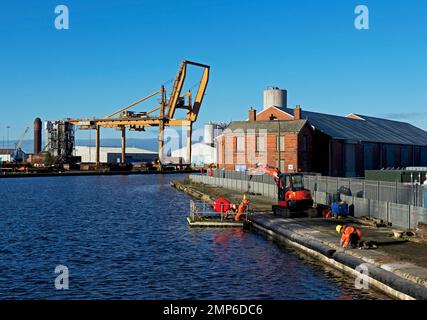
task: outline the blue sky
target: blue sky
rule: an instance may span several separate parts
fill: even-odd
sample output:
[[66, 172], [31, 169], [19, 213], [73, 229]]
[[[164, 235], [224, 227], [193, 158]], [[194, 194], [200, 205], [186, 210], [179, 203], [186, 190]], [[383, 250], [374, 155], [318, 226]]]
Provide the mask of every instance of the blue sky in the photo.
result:
[[[158, 89], [160, 85], [174, 77], [181, 60], [186, 59], [198, 61], [211, 65], [211, 77], [198, 123], [246, 119], [249, 106], [262, 109], [262, 90], [269, 85], [288, 89], [290, 107], [297, 104], [308, 110], [344, 115], [350, 112], [405, 120], [427, 130], [427, 18], [427, 2], [418, 0], [394, 1], [368, 0], [352, 0], [322, 1], [310, 0], [288, 1], [280, 0], [260, 1], [202, 0], [158, 1], [154, 0], [90, 1], [10, 1], [0, 0], [0, 139], [6, 135], [6, 125], [10, 126], [10, 139], [17, 139], [36, 116], [46, 119], [103, 116]], [[70, 12], [70, 30], [58, 30], [54, 29], [55, 5], [66, 4]], [[358, 31], [354, 28], [355, 7], [360, 4], [366, 4], [370, 11], [370, 29]], [[118, 132], [108, 131], [106, 137], [120, 137]]]

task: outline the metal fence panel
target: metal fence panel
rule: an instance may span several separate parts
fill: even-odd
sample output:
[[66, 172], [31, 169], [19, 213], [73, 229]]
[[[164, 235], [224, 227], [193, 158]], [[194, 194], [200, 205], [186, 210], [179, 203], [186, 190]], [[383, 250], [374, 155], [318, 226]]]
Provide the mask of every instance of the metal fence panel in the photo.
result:
[[353, 196], [354, 212], [355, 217], [360, 217], [365, 216], [369, 217], [371, 216], [370, 207], [370, 201], [369, 199], [354, 197]]
[[419, 222], [427, 223], [427, 208], [424, 208], [416, 206], [411, 206], [410, 209], [411, 214], [410, 215], [410, 228], [412, 229], [416, 229], [418, 225], [418, 221]]
[[388, 203], [383, 201], [371, 200], [369, 203], [369, 207], [370, 217], [376, 218], [381, 220], [388, 221]]
[[389, 203], [388, 206], [389, 211], [388, 213], [388, 217], [387, 221], [391, 223], [393, 227], [394, 226], [402, 228], [409, 228], [410, 226], [409, 222], [410, 218], [410, 207], [411, 206], [394, 203]]
[[355, 197], [362, 198], [363, 198], [365, 193], [364, 190], [364, 180], [360, 179], [349, 179], [350, 181], [350, 187], [351, 195]]

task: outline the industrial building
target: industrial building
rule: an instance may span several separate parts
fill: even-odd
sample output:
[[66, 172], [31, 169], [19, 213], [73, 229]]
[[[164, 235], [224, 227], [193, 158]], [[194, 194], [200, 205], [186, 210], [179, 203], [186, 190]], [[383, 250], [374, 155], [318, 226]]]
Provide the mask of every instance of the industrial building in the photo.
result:
[[187, 158], [186, 147], [171, 151], [172, 158], [180, 158], [184, 159], [186, 163], [190, 163], [197, 166], [203, 166], [217, 163], [217, 152], [216, 139], [222, 132], [224, 130], [225, 124], [214, 123], [210, 122], [210, 123], [204, 125], [204, 130], [203, 141], [196, 143], [192, 144], [191, 149], [191, 161]]
[[[125, 157], [126, 163], [149, 162], [151, 163], [153, 160], [158, 158], [158, 153], [153, 151], [146, 150], [141, 148], [127, 147]], [[122, 151], [121, 147], [100, 147], [99, 152], [99, 161], [102, 163], [116, 164], [122, 162]], [[96, 163], [96, 148], [88, 146], [75, 146], [75, 157], [81, 157], [81, 162], [86, 163]]]
[[27, 159], [27, 155], [22, 149], [6, 148], [0, 148], [0, 162], [10, 162], [14, 160], [15, 158], [16, 157], [23, 160]]
[[[211, 164], [216, 162], [217, 156], [217, 152], [216, 148], [206, 144], [202, 143], [196, 143], [192, 145], [191, 164], [198, 166], [202, 166]], [[172, 158], [185, 158], [186, 152], [186, 147], [172, 151]]]
[[409, 166], [427, 166], [427, 132], [408, 123], [366, 116], [353, 113], [346, 116], [339, 116], [307, 111], [298, 106], [293, 109], [287, 108], [287, 91], [276, 88], [267, 88], [264, 92], [264, 109], [258, 113], [252, 107], [249, 111], [249, 119], [245, 121], [236, 121], [231, 123], [218, 138], [218, 166], [229, 169], [240, 170], [255, 166], [258, 160], [265, 160], [268, 165], [277, 166], [283, 171], [294, 171], [317, 172], [324, 175], [337, 176], [364, 176], [365, 170], [375, 170], [389, 168], [401, 168]]

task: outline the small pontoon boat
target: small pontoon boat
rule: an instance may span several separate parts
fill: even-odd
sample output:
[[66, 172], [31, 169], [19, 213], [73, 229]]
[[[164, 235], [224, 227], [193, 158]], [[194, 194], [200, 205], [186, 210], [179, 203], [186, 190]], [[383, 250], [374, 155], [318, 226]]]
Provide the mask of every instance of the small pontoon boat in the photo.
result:
[[236, 220], [237, 213], [232, 209], [234, 208], [226, 203], [216, 201], [210, 204], [202, 201], [198, 201], [190, 200], [190, 214], [187, 218], [188, 223], [192, 227], [243, 227], [244, 221], [246, 218], [246, 214], [240, 217], [240, 219]]

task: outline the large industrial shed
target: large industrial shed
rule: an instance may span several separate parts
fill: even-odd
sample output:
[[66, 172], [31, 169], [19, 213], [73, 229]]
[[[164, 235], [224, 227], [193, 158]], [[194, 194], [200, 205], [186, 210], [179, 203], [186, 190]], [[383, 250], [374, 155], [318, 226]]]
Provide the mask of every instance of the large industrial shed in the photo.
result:
[[[355, 114], [350, 114], [345, 117], [306, 111], [301, 111], [301, 118], [308, 120], [315, 130], [313, 142], [313, 164], [314, 171], [333, 176], [364, 176], [364, 169], [400, 168], [410, 166], [427, 166], [427, 132], [408, 123], [373, 117]], [[284, 111], [292, 114], [292, 110], [288, 109]]]
[[[158, 157], [158, 153], [153, 151], [143, 149], [139, 148], [129, 147], [126, 150], [126, 163], [145, 162], [151, 162]], [[117, 163], [121, 162], [121, 147], [100, 147], [100, 163]], [[81, 161], [88, 163], [96, 163], [96, 148], [88, 146], [75, 146], [75, 155], [81, 157]]]

